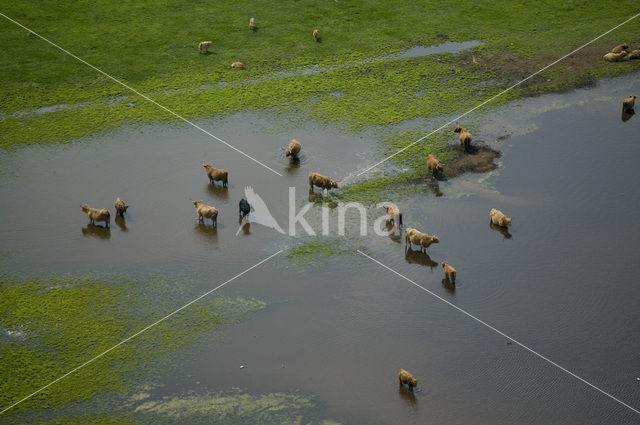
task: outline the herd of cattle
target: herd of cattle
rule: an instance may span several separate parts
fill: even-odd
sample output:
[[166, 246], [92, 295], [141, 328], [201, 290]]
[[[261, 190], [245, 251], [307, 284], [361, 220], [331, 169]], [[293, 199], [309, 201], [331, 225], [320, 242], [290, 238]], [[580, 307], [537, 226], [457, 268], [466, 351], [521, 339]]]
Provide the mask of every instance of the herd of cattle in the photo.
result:
[[[200, 41], [198, 47], [199, 53], [207, 54], [209, 49], [213, 43], [210, 41]], [[236, 61], [231, 64], [231, 68], [236, 69], [245, 69], [245, 64], [242, 62]], [[251, 17], [249, 21], [249, 29], [252, 31], [256, 31], [257, 27], [255, 24], [255, 18]], [[316, 42], [320, 41], [319, 33], [319, 29], [314, 29], [312, 33], [313, 40]]]
[[[410, 249], [414, 245], [420, 247], [421, 252], [426, 250], [432, 243], [439, 243], [439, 237], [423, 233], [414, 228], [408, 227], [405, 230], [405, 246]], [[611, 52], [604, 55], [605, 60], [611, 62], [618, 62], [633, 59], [640, 59], [640, 50], [634, 50], [630, 51], [627, 42], [613, 48]], [[308, 177], [311, 191], [315, 186], [327, 191], [338, 187], [338, 183], [329, 177], [311, 171]], [[212, 220], [212, 225], [217, 226], [218, 211], [215, 207], [205, 204], [201, 201], [193, 201], [198, 216], [198, 220], [204, 222], [204, 218]], [[110, 223], [110, 212], [106, 209], [100, 209], [92, 208], [85, 204], [81, 208], [87, 215], [91, 224], [102, 221], [108, 228]], [[228, 174], [226, 170], [214, 168], [210, 165], [204, 164], [205, 171], [210, 183], [220, 182], [224, 188], [228, 186]], [[511, 225], [512, 220], [497, 209], [491, 209], [489, 216], [492, 225], [506, 228]], [[429, 154], [426, 159], [427, 167], [435, 179], [444, 171], [444, 166], [433, 154]], [[399, 229], [403, 227], [402, 213], [396, 206], [385, 206], [389, 224], [397, 224]], [[459, 134], [459, 139], [464, 150], [468, 151], [471, 146], [472, 136], [468, 130], [457, 124], [453, 131]], [[399, 385], [407, 385], [410, 390], [417, 386], [417, 381], [415, 377], [404, 369], [399, 369]], [[285, 156], [297, 161], [302, 146], [299, 141], [292, 139], [285, 151]], [[450, 284], [455, 284], [457, 270], [446, 261], [442, 261], [445, 277]], [[633, 113], [636, 96], [632, 95], [623, 100], [623, 113]], [[117, 197], [114, 203], [115, 212], [122, 217], [129, 208], [121, 198]], [[239, 215], [244, 218], [251, 212], [251, 206], [244, 197], [239, 203]], [[199, 53], [206, 53], [211, 45], [212, 41], [203, 41], [198, 44]], [[242, 69], [246, 66], [241, 62], [234, 62], [231, 67], [237, 69]], [[255, 19], [251, 17], [249, 26], [252, 31], [256, 28]], [[318, 42], [319, 32], [316, 28], [313, 32], [313, 39]]]

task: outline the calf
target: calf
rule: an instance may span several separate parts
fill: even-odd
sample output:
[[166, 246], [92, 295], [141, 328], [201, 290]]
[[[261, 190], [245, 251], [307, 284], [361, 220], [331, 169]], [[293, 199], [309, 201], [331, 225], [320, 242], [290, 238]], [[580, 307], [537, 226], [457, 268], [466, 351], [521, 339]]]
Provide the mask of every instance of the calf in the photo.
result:
[[444, 261], [443, 260], [442, 265], [442, 266], [444, 270], [445, 276], [451, 283], [455, 284], [456, 275], [456, 271], [448, 262]]

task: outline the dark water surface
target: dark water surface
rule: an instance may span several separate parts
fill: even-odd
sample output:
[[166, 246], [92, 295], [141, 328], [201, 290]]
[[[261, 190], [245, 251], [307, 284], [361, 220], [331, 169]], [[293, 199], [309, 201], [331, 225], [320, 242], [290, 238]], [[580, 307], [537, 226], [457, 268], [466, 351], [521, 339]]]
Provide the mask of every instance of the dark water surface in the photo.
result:
[[[634, 218], [639, 205], [640, 115], [621, 121], [621, 100], [640, 91], [640, 78], [636, 75], [601, 82], [598, 87], [519, 101], [476, 118], [473, 137], [503, 151], [500, 167], [492, 173], [468, 175], [439, 184], [443, 197], [435, 197], [430, 189], [400, 202], [406, 224], [441, 237], [426, 253], [406, 252], [400, 240], [372, 235], [343, 241], [346, 246], [363, 246], [378, 260], [632, 406], [640, 408], [640, 300], [638, 246], [640, 223]], [[346, 254], [298, 265], [282, 255], [219, 290], [220, 295], [241, 295], [266, 300], [269, 307], [221, 333], [205, 335], [185, 352], [178, 372], [165, 375], [157, 396], [222, 391], [236, 387], [250, 393], [289, 392], [315, 395], [324, 417], [347, 423], [386, 424], [525, 424], [613, 424], [640, 423], [639, 415], [358, 254]], [[2, 267], [10, 273], [51, 273], [117, 270], [141, 275], [163, 273], [191, 278], [193, 295], [202, 293], [280, 249], [295, 245], [298, 240], [258, 225], [237, 236], [237, 204], [247, 184], [264, 198], [282, 226], [286, 226], [287, 186], [296, 186], [300, 203], [308, 196], [306, 174], [313, 170], [341, 179], [373, 162], [371, 138], [344, 134], [309, 124], [307, 128], [283, 128], [272, 116], [240, 115], [201, 124], [285, 175], [277, 176], [189, 128], [161, 126], [122, 130], [99, 140], [59, 147], [35, 147], [0, 156], [0, 238], [3, 252]], [[131, 204], [125, 224], [112, 221], [110, 230], [88, 227], [79, 205], [111, 208], [116, 195]], [[191, 201], [201, 199], [221, 209], [218, 229], [199, 225]], [[229, 190], [210, 187], [200, 163], [211, 162], [230, 171]], [[291, 137], [302, 141], [305, 156], [299, 168], [288, 168], [281, 151]], [[406, 368], [420, 380], [414, 395], [397, 389], [397, 369]], [[508, 234], [490, 226], [488, 211], [496, 207], [514, 219]], [[458, 270], [458, 285], [444, 285], [440, 261], [448, 261]]]

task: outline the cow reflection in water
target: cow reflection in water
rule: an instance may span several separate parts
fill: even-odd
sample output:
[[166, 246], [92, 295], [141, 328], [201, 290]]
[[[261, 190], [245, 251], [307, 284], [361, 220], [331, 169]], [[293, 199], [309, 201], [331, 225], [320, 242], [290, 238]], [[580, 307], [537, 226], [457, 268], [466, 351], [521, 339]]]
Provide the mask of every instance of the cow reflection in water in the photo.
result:
[[426, 186], [436, 197], [440, 197], [444, 195], [443, 194], [440, 189], [439, 185], [439, 181], [435, 179], [433, 179], [429, 181], [426, 181]]
[[627, 111], [623, 109], [621, 119], [624, 122], [628, 121], [635, 113], [636, 112], [632, 109]]
[[198, 221], [197, 225], [194, 228], [197, 234], [198, 234], [204, 239], [208, 241], [217, 242], [218, 236], [218, 231], [217, 227]]
[[239, 225], [242, 230], [243, 234], [248, 235], [250, 235], [250, 221], [245, 217], [240, 216], [238, 222]]
[[401, 230], [394, 225], [393, 221], [392, 221], [388, 219], [385, 222], [385, 229], [387, 230], [389, 238], [394, 242], [399, 243], [403, 242], [402, 241], [402, 237]]
[[503, 235], [505, 239], [509, 239], [513, 236], [509, 233], [508, 228], [496, 225], [490, 222], [490, 228], [496, 231], [497, 231]]
[[309, 189], [308, 195], [309, 193], [308, 201], [313, 204], [325, 206], [331, 209], [337, 208], [338, 203], [331, 199], [330, 197], [326, 196], [321, 192], [320, 193], [316, 192], [312, 189]]
[[98, 225], [92, 224], [88, 224], [86, 227], [82, 228], [82, 235], [106, 240], [110, 239], [110, 228]]
[[417, 400], [416, 396], [414, 392], [402, 386], [398, 386], [398, 393], [401, 399], [410, 407], [414, 409], [417, 408]]
[[412, 264], [418, 264], [429, 267], [433, 270], [440, 263], [434, 262], [426, 252], [416, 251], [409, 247], [405, 250], [405, 262]]
[[443, 278], [441, 281], [442, 284], [445, 289], [448, 292], [452, 294], [455, 293], [456, 289], [456, 284], [452, 283], [448, 278]]
[[125, 218], [117, 214], [116, 213], [115, 221], [116, 225], [120, 228], [120, 230], [124, 232], [128, 231]]
[[222, 200], [228, 200], [229, 198], [228, 186], [221, 186], [213, 184], [207, 184], [207, 190], [212, 197]]

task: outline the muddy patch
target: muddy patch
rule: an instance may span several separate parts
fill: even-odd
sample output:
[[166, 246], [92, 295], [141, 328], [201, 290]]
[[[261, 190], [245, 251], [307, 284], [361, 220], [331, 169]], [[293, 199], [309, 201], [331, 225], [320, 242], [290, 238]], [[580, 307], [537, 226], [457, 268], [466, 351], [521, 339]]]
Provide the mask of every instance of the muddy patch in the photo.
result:
[[466, 153], [460, 145], [452, 148], [459, 153], [454, 159], [447, 164], [444, 173], [447, 178], [451, 178], [456, 177], [464, 173], [472, 172], [477, 173], [487, 172], [495, 169], [499, 166], [494, 161], [502, 156], [501, 152], [486, 145], [475, 145], [470, 147]]
[[[598, 77], [604, 75], [612, 75], [616, 73], [616, 64], [610, 64], [611, 72], [606, 70], [601, 74], [593, 73], [589, 74], [582, 72], [587, 69], [596, 69], [603, 61], [603, 55], [611, 49], [611, 45], [604, 40], [585, 47], [563, 59], [559, 67], [550, 70], [527, 79], [520, 84], [518, 88], [523, 89], [525, 95], [536, 95], [546, 91], [555, 91], [564, 92], [571, 89], [580, 88], [592, 88], [596, 86]], [[553, 62], [559, 58], [558, 52], [551, 52], [542, 55], [538, 58], [527, 57], [510, 52], [502, 52], [498, 55], [492, 52], [475, 51], [471, 52], [466, 51], [459, 54], [463, 69], [471, 70], [478, 66], [486, 66], [508, 77], [509, 83], [525, 79], [545, 65]], [[638, 69], [639, 63], [632, 61], [625, 61], [622, 66], [628, 67], [629, 71]]]
[[443, 181], [457, 177], [465, 173], [482, 173], [491, 171], [496, 169], [499, 165], [494, 161], [502, 156], [501, 152], [488, 146], [483, 144], [471, 146], [466, 152], [461, 146], [456, 146], [451, 148], [458, 153], [453, 159], [444, 164], [444, 173], [435, 178], [431, 175], [426, 176], [409, 180], [408, 184], [421, 184], [432, 185], [434, 180]]

